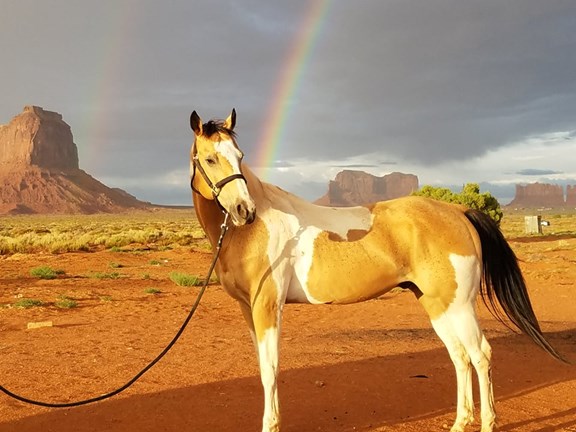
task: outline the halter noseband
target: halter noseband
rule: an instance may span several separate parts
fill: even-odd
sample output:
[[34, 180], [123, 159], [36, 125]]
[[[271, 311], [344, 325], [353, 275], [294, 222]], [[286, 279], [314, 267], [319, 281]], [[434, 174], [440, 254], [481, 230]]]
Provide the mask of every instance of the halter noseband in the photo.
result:
[[[218, 200], [218, 197], [221, 191], [224, 186], [232, 181], [237, 179], [241, 179], [247, 182], [246, 178], [241, 173], [233, 174], [222, 179], [215, 184], [211, 181], [204, 169], [201, 165], [198, 158], [197, 154], [195, 154], [192, 159], [195, 167], [201, 174], [203, 178], [211, 190], [213, 195], [214, 200], [215, 200], [221, 208], [222, 206]], [[191, 187], [196, 193], [200, 193], [194, 186], [193, 184], [195, 173], [194, 171], [191, 181]]]

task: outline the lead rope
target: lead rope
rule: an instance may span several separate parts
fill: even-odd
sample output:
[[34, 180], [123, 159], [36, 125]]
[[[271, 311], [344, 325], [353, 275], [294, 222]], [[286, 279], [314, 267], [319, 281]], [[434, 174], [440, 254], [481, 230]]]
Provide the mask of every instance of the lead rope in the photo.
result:
[[99, 396], [74, 402], [60, 403], [51, 403], [34, 400], [16, 394], [0, 385], [0, 391], [13, 398], [26, 403], [46, 407], [57, 408], [72, 407], [84, 405], [107, 399], [127, 389], [165, 356], [178, 340], [181, 336], [195, 312], [207, 287], [216, 264], [221, 248], [223, 239], [228, 229], [227, 223], [229, 215], [226, 211], [224, 220], [221, 226], [221, 232], [217, 244], [213, 259], [206, 278], [187, 317], [174, 337], [162, 352], [136, 375], [124, 385], [112, 391]]

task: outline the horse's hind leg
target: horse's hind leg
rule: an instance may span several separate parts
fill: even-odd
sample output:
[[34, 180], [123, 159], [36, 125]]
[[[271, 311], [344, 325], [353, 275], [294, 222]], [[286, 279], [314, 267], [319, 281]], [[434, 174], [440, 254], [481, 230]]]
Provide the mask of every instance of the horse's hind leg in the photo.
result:
[[450, 431], [453, 432], [460, 432], [464, 431], [466, 425], [473, 422], [473, 412], [474, 408], [472, 386], [472, 366], [468, 355], [464, 346], [460, 341], [453, 328], [451, 320], [445, 315], [441, 316], [431, 321], [436, 332], [445, 345], [448, 351], [455, 368], [457, 383], [457, 414], [456, 419]]
[[477, 374], [480, 392], [482, 432], [492, 432], [495, 425], [495, 414], [493, 392], [491, 377], [491, 349], [480, 327], [476, 314], [475, 305], [477, 294], [480, 284], [480, 265], [478, 259], [474, 257], [465, 257], [453, 255], [449, 258], [455, 271], [457, 285], [456, 296], [444, 314], [450, 322], [460, 342], [464, 347]]
[[[437, 294], [443, 289], [431, 290], [432, 295], [415, 291], [419, 299], [429, 314], [434, 328], [447, 347], [456, 369], [458, 388], [458, 399], [457, 418], [450, 432], [462, 432], [465, 426], [471, 422], [473, 409], [471, 365], [475, 368], [478, 378], [480, 392], [482, 432], [492, 432], [495, 424], [495, 413], [490, 369], [491, 365], [491, 349], [479, 325], [476, 315], [475, 306], [476, 298], [480, 282], [480, 266], [477, 258], [473, 256], [467, 256], [450, 255], [450, 261], [455, 274], [456, 289], [454, 298], [447, 306]], [[444, 280], [436, 280], [436, 288], [449, 285], [454, 281]]]
[[473, 423], [472, 365], [475, 369], [478, 377], [480, 392], [482, 432], [492, 432], [495, 424], [495, 415], [492, 382], [491, 377], [491, 349], [479, 326], [473, 305], [460, 306], [452, 306], [444, 313], [432, 320], [433, 327], [446, 346], [456, 369], [458, 395], [457, 400], [457, 418], [450, 432], [462, 432], [467, 424]]
[[481, 408], [482, 432], [492, 432], [496, 422], [491, 374], [491, 347], [483, 334], [476, 317], [473, 305], [469, 305], [469, 307], [463, 309], [460, 313], [450, 317], [457, 334], [461, 342], [465, 348], [476, 371], [478, 379], [480, 394]]

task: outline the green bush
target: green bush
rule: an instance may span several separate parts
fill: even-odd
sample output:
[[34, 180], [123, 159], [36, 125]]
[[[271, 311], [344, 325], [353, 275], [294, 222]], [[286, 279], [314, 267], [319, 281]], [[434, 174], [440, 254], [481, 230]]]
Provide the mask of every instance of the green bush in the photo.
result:
[[175, 283], [180, 286], [187, 286], [185, 287], [194, 286], [199, 286], [204, 282], [198, 276], [177, 272], [171, 272], [169, 276], [171, 281]]
[[143, 291], [147, 294], [160, 294], [161, 292], [162, 291], [156, 288], [148, 288]]
[[121, 274], [117, 272], [95, 272], [90, 274], [86, 277], [92, 278], [99, 279], [117, 279], [121, 277]]
[[65, 295], [60, 295], [57, 301], [55, 301], [54, 305], [59, 308], [66, 309], [76, 308], [78, 305], [77, 301]]
[[429, 186], [429, 185], [424, 186], [419, 190], [411, 194], [415, 196], [421, 196], [452, 203], [461, 204], [469, 208], [479, 210], [491, 217], [499, 225], [503, 214], [498, 200], [488, 192], [480, 193], [480, 188], [478, 184], [474, 183], [469, 183], [464, 185], [460, 193], [453, 193], [450, 189], [446, 188]]
[[61, 270], [55, 270], [48, 266], [39, 266], [41, 267], [37, 267], [30, 270], [30, 274], [35, 277], [37, 277], [41, 279], [54, 279], [60, 274], [61, 274], [65, 273]]
[[19, 300], [14, 304], [14, 307], [27, 309], [29, 308], [42, 306], [43, 302], [41, 300], [33, 299], [23, 298]]

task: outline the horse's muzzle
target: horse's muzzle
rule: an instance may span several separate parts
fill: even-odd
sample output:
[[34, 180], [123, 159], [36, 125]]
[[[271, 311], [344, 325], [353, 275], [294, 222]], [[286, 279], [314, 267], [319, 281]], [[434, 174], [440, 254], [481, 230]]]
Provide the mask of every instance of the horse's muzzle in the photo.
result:
[[256, 213], [256, 209], [253, 203], [240, 202], [242, 203], [237, 204], [233, 217], [233, 222], [238, 226], [247, 224], [251, 224], [255, 219]]

